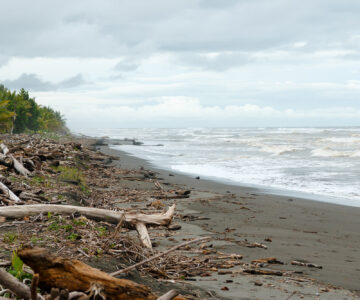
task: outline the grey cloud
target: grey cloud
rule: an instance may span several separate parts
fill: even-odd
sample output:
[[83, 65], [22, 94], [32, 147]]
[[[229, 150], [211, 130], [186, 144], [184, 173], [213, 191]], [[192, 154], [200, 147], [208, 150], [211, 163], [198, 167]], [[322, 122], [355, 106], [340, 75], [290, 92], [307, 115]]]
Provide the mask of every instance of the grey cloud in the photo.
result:
[[7, 80], [1, 81], [7, 88], [17, 90], [23, 88], [27, 90], [34, 91], [49, 91], [61, 89], [72, 88], [79, 86], [85, 83], [83, 76], [79, 74], [73, 77], [67, 79], [58, 83], [54, 83], [47, 81], [42, 80], [38, 75], [33, 73], [29, 74], [24, 73], [16, 79], [12, 80]]
[[86, 82], [84, 79], [82, 74], [77, 74], [76, 76], [66, 79], [58, 84], [57, 85], [58, 88], [73, 88], [79, 86], [80, 86], [86, 83]]
[[140, 65], [139, 63], [126, 61], [122, 61], [118, 63], [117, 63], [114, 68], [117, 71], [125, 71], [123, 72], [135, 71]]
[[341, 48], [359, 49], [359, 45], [350, 42], [352, 36], [356, 35], [360, 26], [358, 15], [360, 4], [358, 0], [329, 1], [325, 0], [312, 1], [278, 0], [228, 0], [224, 1], [214, 0], [164, 0], [142, 1], [109, 0], [103, 3], [93, 0], [82, 0], [66, 4], [59, 0], [50, 1], [40, 0], [35, 2], [3, 0], [1, 9], [7, 12], [0, 20], [0, 34], [2, 38], [2, 50], [6, 55], [28, 57], [42, 56], [47, 57], [114, 57], [136, 53], [141, 57], [161, 51], [181, 52], [191, 51], [199, 53], [205, 51], [258, 51], [277, 48], [302, 40], [308, 40], [310, 46], [303, 51], [312, 51], [316, 49]]
[[7, 80], [3, 81], [3, 84], [7, 87], [11, 89], [19, 89], [23, 88], [28, 90], [37, 91], [46, 91], [53, 90], [55, 89], [55, 85], [50, 82], [41, 80], [38, 75], [34, 74], [22, 74], [20, 77], [14, 80]]

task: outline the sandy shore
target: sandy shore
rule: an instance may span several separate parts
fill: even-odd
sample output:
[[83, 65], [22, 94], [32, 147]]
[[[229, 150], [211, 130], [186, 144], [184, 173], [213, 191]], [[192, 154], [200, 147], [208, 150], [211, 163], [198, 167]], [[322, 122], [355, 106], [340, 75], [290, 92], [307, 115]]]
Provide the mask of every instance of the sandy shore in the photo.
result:
[[[202, 236], [209, 235], [213, 238], [214, 246], [226, 253], [235, 253], [244, 255], [245, 261], [272, 256], [285, 263], [284, 265], [269, 265], [273, 269], [297, 271], [317, 281], [293, 282], [271, 276], [247, 276], [219, 275], [208, 278], [199, 278], [190, 284], [208, 291], [217, 299], [285, 299], [290, 296], [294, 299], [355, 299], [360, 293], [360, 230], [360, 208], [349, 207], [302, 199], [298, 198], [265, 194], [260, 190], [244, 187], [224, 184], [213, 181], [197, 179], [185, 175], [156, 168], [146, 161], [132, 156], [124, 152], [111, 149], [106, 146], [98, 146], [102, 152], [121, 157], [116, 164], [122, 168], [135, 169], [142, 167], [156, 171], [163, 185], [178, 185], [192, 190], [192, 198], [176, 200], [179, 214], [188, 215], [193, 218], [177, 220], [183, 226], [178, 239], [187, 236]], [[322, 266], [322, 269], [290, 265], [292, 260], [300, 260]], [[249, 248], [244, 246], [245, 241], [265, 244], [268, 248]], [[159, 241], [160, 246], [167, 246], [165, 239]], [[341, 288], [328, 290], [329, 285]], [[136, 183], [141, 189], [142, 182]], [[194, 218], [194, 216], [200, 216], [205, 218]], [[226, 286], [228, 290], [220, 290]]]

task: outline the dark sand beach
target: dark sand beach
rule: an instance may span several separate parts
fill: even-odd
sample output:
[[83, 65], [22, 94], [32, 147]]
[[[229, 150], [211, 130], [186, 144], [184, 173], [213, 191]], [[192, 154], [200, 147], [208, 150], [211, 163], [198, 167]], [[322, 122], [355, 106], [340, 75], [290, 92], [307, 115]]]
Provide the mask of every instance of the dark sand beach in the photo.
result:
[[[154, 294], [152, 299], [174, 288], [187, 299], [360, 299], [360, 257], [358, 248], [360, 240], [360, 208], [330, 204], [293, 197], [272, 195], [260, 189], [226, 184], [160, 169], [143, 160], [109, 147], [113, 141], [80, 137], [65, 137], [55, 140], [34, 136], [21, 135], [8, 137], [5, 143], [12, 150], [19, 142], [31, 145], [31, 151], [22, 149], [16, 153], [16, 157], [42, 157], [30, 178], [18, 174], [10, 167], [6, 167], [7, 185], [19, 194], [22, 207], [36, 203], [69, 205], [120, 211], [132, 214], [140, 213], [148, 215], [161, 214], [176, 203], [169, 220], [165, 223], [147, 224], [150, 240], [147, 245], [140, 238], [133, 225], [129, 224], [117, 228], [116, 222], [111, 224], [103, 219], [91, 220], [81, 215], [47, 214], [42, 213], [15, 219], [6, 214], [7, 205], [2, 204], [4, 218], [0, 218], [0, 266], [12, 266], [13, 251], [23, 246], [40, 247], [57, 256], [79, 260], [107, 273], [122, 270], [191, 240], [209, 236], [208, 241], [181, 247], [149, 263], [142, 264], [135, 269], [119, 276], [147, 286]], [[7, 201], [6, 195], [0, 199]]]
[[[178, 186], [192, 190], [190, 199], [176, 199], [177, 210], [182, 216], [188, 215], [193, 217], [189, 219], [175, 219], [182, 227], [178, 234], [179, 241], [185, 236], [211, 236], [215, 247], [226, 253], [234, 253], [243, 255], [245, 261], [274, 256], [285, 264], [281, 265], [268, 265], [272, 269], [295, 271], [313, 280], [306, 281], [286, 280], [282, 277], [270, 276], [253, 276], [233, 275], [237, 272], [225, 275], [214, 275], [208, 278], [197, 278], [191, 285], [214, 293], [214, 298], [227, 299], [285, 299], [289, 296], [293, 299], [356, 299], [360, 293], [360, 254], [359, 250], [360, 240], [360, 208], [332, 204], [305, 199], [267, 194], [258, 189], [220, 183], [215, 181], [199, 179], [154, 167], [144, 160], [132, 156], [124, 152], [111, 149], [107, 146], [99, 146], [101, 152], [120, 157], [116, 163], [120, 168], [134, 169], [145, 168], [156, 172], [162, 186]], [[311, 263], [322, 267], [321, 269], [302, 266], [297, 266], [290, 264], [294, 260]], [[246, 247], [245, 243], [260, 243], [267, 246], [267, 249], [257, 247], [253, 248]], [[159, 240], [159, 246], [167, 246], [167, 240]], [[134, 184], [139, 188], [146, 188], [141, 181]], [[225, 291], [220, 289], [225, 286], [229, 289]]]

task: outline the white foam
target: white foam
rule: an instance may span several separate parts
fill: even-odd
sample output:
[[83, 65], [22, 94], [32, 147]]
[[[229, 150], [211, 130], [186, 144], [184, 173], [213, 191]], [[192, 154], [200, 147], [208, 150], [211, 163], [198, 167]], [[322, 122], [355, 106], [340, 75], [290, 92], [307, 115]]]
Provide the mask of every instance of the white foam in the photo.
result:
[[311, 151], [311, 155], [315, 157], [350, 157], [348, 158], [356, 157], [360, 157], [360, 151], [344, 151], [334, 150], [328, 147], [324, 148], [321, 148], [315, 149]]

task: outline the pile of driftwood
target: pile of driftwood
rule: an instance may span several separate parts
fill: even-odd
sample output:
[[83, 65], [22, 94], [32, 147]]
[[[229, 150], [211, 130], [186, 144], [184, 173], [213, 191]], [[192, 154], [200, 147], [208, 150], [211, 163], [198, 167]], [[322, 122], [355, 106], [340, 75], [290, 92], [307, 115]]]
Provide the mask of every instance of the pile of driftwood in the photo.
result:
[[[116, 225], [116, 229], [124, 227], [136, 230], [144, 247], [152, 249], [152, 245], [147, 228], [148, 225], [155, 226], [166, 226], [170, 224], [175, 211], [175, 205], [171, 206], [166, 212], [149, 214], [119, 210], [69, 205], [60, 205], [51, 199], [44, 197], [42, 192], [32, 193], [33, 187], [28, 184], [26, 179], [32, 176], [44, 175], [45, 171], [53, 173], [51, 166], [71, 165], [74, 158], [91, 159], [92, 162], [104, 161], [104, 156], [99, 153], [82, 148], [81, 144], [72, 141], [61, 144], [47, 139], [24, 136], [11, 136], [12, 145], [8, 147], [5, 143], [0, 143], [0, 162], [2, 171], [5, 175], [0, 176], [0, 188], [2, 192], [0, 199], [0, 224], [12, 219], [29, 220], [31, 216], [40, 216], [48, 214], [65, 215], [80, 215], [88, 219], [99, 221]], [[124, 279], [118, 279], [101, 271], [76, 260], [65, 259], [52, 255], [43, 249], [22, 249], [17, 252], [19, 257], [29, 266], [33, 269], [34, 276], [30, 287], [22, 283], [3, 269], [0, 269], [0, 284], [4, 289], [20, 298], [29, 299], [44, 299], [41, 295], [37, 294], [37, 286], [48, 292], [47, 298], [52, 299], [58, 298], [64, 299], [63, 292], [67, 293], [65, 298], [72, 299], [79, 298], [84, 299], [89, 298], [130, 299], [156, 299], [157, 297], [146, 287]], [[173, 299], [177, 294], [174, 290], [159, 299]], [[18, 179], [16, 184], [9, 180], [9, 175]], [[141, 265], [152, 260], [147, 260]], [[54, 288], [61, 289], [57, 292]], [[175, 299], [182, 299], [180, 296]], [[192, 241], [185, 244], [193, 243]]]

